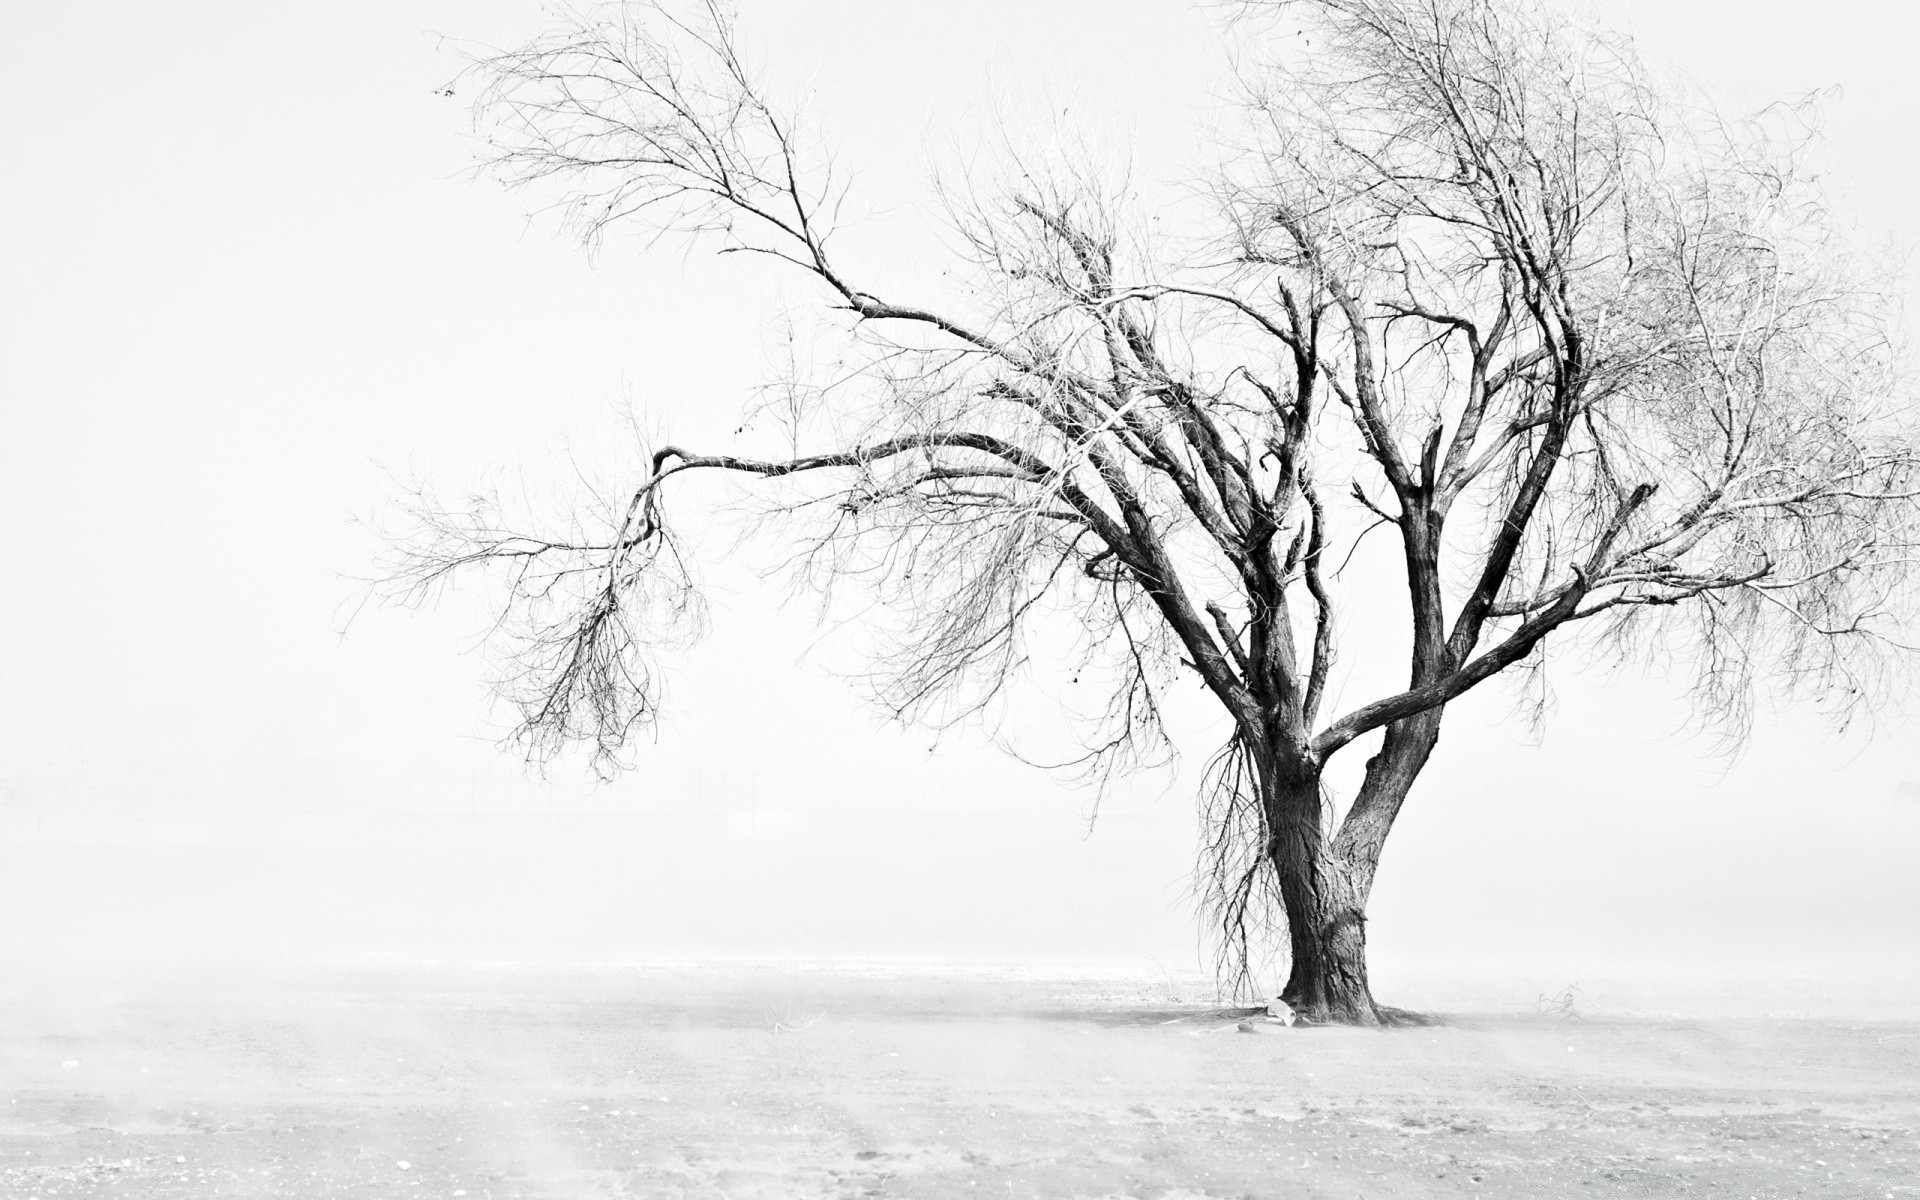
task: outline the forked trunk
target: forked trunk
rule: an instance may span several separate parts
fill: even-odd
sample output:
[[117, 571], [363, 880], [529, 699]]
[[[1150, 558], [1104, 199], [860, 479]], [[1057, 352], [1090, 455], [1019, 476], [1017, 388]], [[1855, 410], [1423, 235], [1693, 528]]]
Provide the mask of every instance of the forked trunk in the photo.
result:
[[1280, 998], [1307, 1022], [1373, 1026], [1419, 1022], [1417, 1015], [1378, 1005], [1371, 994], [1367, 967], [1365, 910], [1378, 860], [1377, 846], [1358, 856], [1327, 833], [1319, 773], [1308, 766], [1277, 763], [1262, 773], [1271, 840], [1269, 849], [1286, 912], [1291, 956], [1290, 974]]
[[1290, 977], [1280, 997], [1300, 1018], [1316, 1023], [1379, 1025], [1381, 1018], [1369, 987], [1366, 968], [1364, 903], [1370, 880], [1356, 880], [1350, 870], [1333, 858], [1324, 826], [1323, 802], [1318, 773], [1303, 765], [1277, 764], [1263, 781], [1267, 788], [1266, 804], [1272, 839], [1270, 850], [1286, 913], [1291, 957]]

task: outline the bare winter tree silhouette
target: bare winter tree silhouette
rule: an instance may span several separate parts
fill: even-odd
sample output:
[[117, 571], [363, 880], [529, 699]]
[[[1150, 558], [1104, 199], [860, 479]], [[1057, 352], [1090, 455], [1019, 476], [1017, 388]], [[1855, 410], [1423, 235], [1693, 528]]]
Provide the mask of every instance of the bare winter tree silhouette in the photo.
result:
[[[1626, 44], [1519, 0], [1298, 0], [1240, 5], [1224, 28], [1252, 54], [1233, 118], [1198, 135], [1219, 152], [1178, 232], [1153, 233], [1132, 189], [1087, 163], [1010, 161], [1005, 181], [942, 191], [937, 211], [962, 233], [962, 299], [942, 304], [878, 293], [835, 248], [845, 189], [805, 123], [770, 102], [743, 58], [726, 9], [611, 5], [578, 12], [531, 45], [474, 59], [490, 171], [511, 186], [548, 190], [570, 227], [590, 242], [621, 226], [702, 238], [724, 250], [768, 256], [812, 281], [857, 367], [833, 388], [797, 389], [791, 435], [805, 452], [777, 458], [659, 445], [623, 502], [564, 538], [504, 529], [490, 508], [420, 504], [393, 578], [407, 595], [491, 571], [507, 591], [506, 681], [532, 754], [584, 743], [608, 767], [656, 712], [652, 653], [698, 630], [699, 599], [667, 512], [677, 477], [704, 471], [763, 481], [804, 517], [795, 548], [821, 581], [860, 581], [903, 618], [877, 660], [884, 701], [904, 719], [951, 721], [990, 701], [1042, 617], [1068, 612], [1112, 696], [1087, 763], [1122, 770], [1163, 748], [1159, 692], [1176, 673], [1196, 675], [1229, 716], [1232, 734], [1206, 776], [1207, 894], [1229, 978], [1247, 982], [1249, 945], [1283, 930], [1291, 964], [1283, 998], [1308, 1020], [1372, 1024], [1412, 1018], [1374, 1002], [1367, 979], [1364, 913], [1384, 841], [1437, 742], [1448, 703], [1495, 675], [1536, 665], [1549, 638], [1679, 652], [1702, 713], [1737, 735], [1760, 674], [1849, 712], [1884, 692], [1911, 625], [1920, 489], [1914, 408], [1900, 388], [1889, 284], [1840, 240], [1794, 139], [1769, 122], [1712, 122], [1650, 84]], [[1343, 631], [1334, 557], [1375, 526], [1397, 539], [1408, 626]], [[1407, 640], [1406, 686], [1343, 712], [1327, 712], [1329, 672], [1346, 636]], [[1338, 806], [1321, 784], [1329, 759], [1383, 730], [1356, 794]]]

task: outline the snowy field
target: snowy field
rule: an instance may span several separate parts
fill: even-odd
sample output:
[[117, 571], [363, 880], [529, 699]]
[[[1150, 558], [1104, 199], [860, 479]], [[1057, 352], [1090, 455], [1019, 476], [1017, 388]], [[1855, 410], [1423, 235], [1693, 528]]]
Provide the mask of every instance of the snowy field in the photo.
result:
[[1403, 984], [1392, 1000], [1465, 1004], [1436, 1027], [1384, 1033], [1239, 1024], [1195, 977], [1072, 970], [966, 970], [927, 964], [730, 966], [602, 970], [376, 970], [221, 979], [0, 984], [0, 1195], [12, 1200], [82, 1197], [702, 1197], [1134, 1197], [1149, 1200], [1249, 1197], [1920, 1197], [1920, 1021], [1909, 990], [1785, 988], [1764, 1002], [1698, 984], [1635, 1000], [1637, 1016], [1603, 990], [1491, 1003], [1472, 988]]

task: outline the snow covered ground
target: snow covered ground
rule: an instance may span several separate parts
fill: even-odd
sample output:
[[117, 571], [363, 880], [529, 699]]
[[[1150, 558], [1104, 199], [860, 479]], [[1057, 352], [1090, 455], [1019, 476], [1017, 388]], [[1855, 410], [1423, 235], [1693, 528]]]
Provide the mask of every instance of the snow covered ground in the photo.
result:
[[[1445, 1013], [1441, 1026], [1384, 1033], [1258, 1025], [1244, 1033], [1197, 977], [1092, 968], [965, 967], [950, 963], [732, 964], [588, 970], [358, 970], [248, 977], [0, 982], [0, 1197], [137, 1197], [1131, 1197], [1154, 1200], [1242, 1197], [1920, 1196], [1920, 1025], [1910, 991], [1800, 988], [1746, 999], [1698, 981], [1627, 1012], [1615, 984]], [[1445, 1004], [1446, 987], [1404, 980], [1393, 1002]], [[1453, 999], [1485, 998], [1458, 982]]]

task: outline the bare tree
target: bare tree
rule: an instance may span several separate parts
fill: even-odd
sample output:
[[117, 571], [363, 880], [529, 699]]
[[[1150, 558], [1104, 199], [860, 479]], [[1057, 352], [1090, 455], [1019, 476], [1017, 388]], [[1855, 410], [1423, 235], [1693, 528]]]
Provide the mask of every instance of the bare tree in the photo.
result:
[[[656, 711], [650, 651], [694, 630], [699, 606], [665, 513], [674, 478], [697, 470], [779, 482], [803, 562], [824, 581], [860, 579], [903, 615], [878, 659], [885, 700], [905, 719], [950, 720], [992, 700], [1044, 614], [1069, 613], [1112, 698], [1086, 762], [1121, 769], [1163, 750], [1160, 698], [1170, 678], [1190, 671], [1224, 709], [1232, 733], [1205, 778], [1206, 896], [1233, 982], [1250, 985], [1249, 939], [1283, 928], [1291, 971], [1282, 996], [1306, 1020], [1372, 1024], [1412, 1018], [1373, 1001], [1367, 978], [1364, 913], [1385, 837], [1435, 746], [1448, 703], [1497, 674], [1537, 666], [1549, 637], [1668, 653], [1691, 666], [1701, 716], [1737, 735], [1760, 674], [1847, 712], [1883, 693], [1910, 626], [1920, 519], [1920, 443], [1898, 373], [1888, 285], [1843, 246], [1790, 137], [1706, 118], [1650, 86], [1626, 45], [1517, 0], [1285, 0], [1243, 4], [1224, 28], [1255, 53], [1236, 118], [1203, 134], [1220, 151], [1189, 229], [1151, 236], [1129, 192], [1092, 170], [1020, 163], [1007, 185], [941, 193], [941, 211], [962, 234], [960, 299], [942, 304], [879, 295], [833, 249], [842, 190], [807, 127], [770, 102], [741, 56], [728, 11], [617, 4], [581, 12], [525, 48], [475, 58], [488, 167], [509, 185], [550, 187], [568, 223], [590, 242], [618, 226], [708, 237], [725, 250], [768, 256], [814, 281], [855, 364], [836, 387], [793, 390], [796, 453], [768, 459], [660, 445], [622, 502], [565, 538], [508, 531], [486, 511], [424, 507], [395, 578], [416, 595], [475, 569], [503, 572], [511, 620], [508, 677], [534, 753], [584, 742], [609, 766]], [[1375, 526], [1397, 537], [1409, 659], [1406, 685], [1344, 712], [1324, 711], [1343, 636], [1334, 558]], [[1379, 731], [1356, 794], [1337, 805], [1322, 780], [1335, 754]]]

